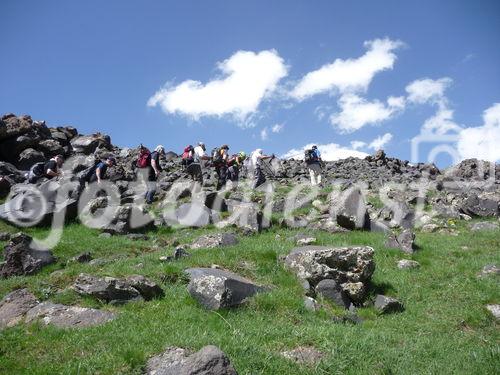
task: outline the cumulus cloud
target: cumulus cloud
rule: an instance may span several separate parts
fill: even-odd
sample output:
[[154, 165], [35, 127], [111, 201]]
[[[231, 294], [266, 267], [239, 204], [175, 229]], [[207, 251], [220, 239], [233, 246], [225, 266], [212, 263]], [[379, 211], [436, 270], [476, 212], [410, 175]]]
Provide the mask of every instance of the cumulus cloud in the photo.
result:
[[345, 94], [340, 97], [338, 101], [340, 112], [335, 113], [330, 116], [330, 122], [334, 127], [338, 128], [341, 133], [350, 133], [370, 124], [376, 124], [391, 118], [404, 108], [404, 98], [389, 97], [386, 104], [378, 100], [369, 101], [355, 94]]
[[385, 134], [374, 139], [368, 146], [370, 148], [374, 150], [378, 150], [383, 148], [386, 144], [392, 140], [393, 136], [391, 133], [385, 133]]
[[260, 136], [263, 141], [265, 141], [269, 139], [268, 135], [268, 131], [267, 127], [266, 127], [262, 129], [260, 133]]
[[[368, 154], [363, 152], [343, 147], [337, 144], [333, 143], [328, 144], [316, 144], [321, 153], [322, 159], [325, 161], [332, 161], [340, 159], [344, 159], [350, 157], [365, 158]], [[282, 154], [281, 158], [288, 159], [292, 158], [298, 160], [304, 160], [304, 153], [306, 149], [309, 149], [315, 144], [311, 143], [299, 148], [291, 149], [283, 155]]]
[[397, 56], [392, 52], [404, 44], [399, 41], [395, 41], [385, 38], [365, 42], [364, 46], [368, 49], [366, 53], [357, 59], [337, 59], [332, 63], [323, 66], [317, 70], [307, 73], [299, 82], [291, 92], [291, 96], [299, 101], [320, 93], [335, 91], [342, 93], [361, 92], [365, 92], [376, 73], [393, 68]]
[[458, 151], [462, 159], [475, 158], [496, 162], [500, 161], [500, 103], [496, 103], [483, 112], [483, 125], [478, 127], [470, 127], [460, 131], [457, 145]]
[[271, 131], [274, 133], [281, 133], [284, 129], [284, 124], [276, 124], [272, 126]]
[[203, 116], [222, 116], [227, 114], [232, 115], [241, 120], [245, 120], [250, 115], [256, 111], [263, 99], [275, 90], [279, 81], [287, 75], [287, 68], [283, 60], [275, 50], [267, 50], [256, 53], [251, 51], [238, 51], [225, 61], [220, 62], [217, 66], [221, 73], [221, 77], [216, 78], [204, 84], [199, 81], [187, 80], [175, 86], [166, 86], [155, 93], [148, 101], [148, 106], [153, 107], [159, 105], [165, 113], [170, 114], [176, 113], [197, 119]]
[[437, 111], [436, 114], [426, 120], [423, 125], [421, 129], [421, 134], [445, 135], [451, 132], [459, 131], [462, 129], [459, 125], [454, 122], [453, 117], [453, 111], [445, 106], [441, 106]]
[[452, 83], [452, 79], [446, 77], [435, 80], [427, 78], [416, 80], [407, 85], [405, 89], [408, 94], [407, 101], [418, 104], [423, 104], [429, 102], [433, 103], [444, 104], [443, 101], [446, 101], [445, 96], [445, 91]]
[[352, 149], [357, 150], [363, 148], [365, 148], [367, 145], [367, 143], [362, 141], [355, 140], [350, 142], [351, 146]]

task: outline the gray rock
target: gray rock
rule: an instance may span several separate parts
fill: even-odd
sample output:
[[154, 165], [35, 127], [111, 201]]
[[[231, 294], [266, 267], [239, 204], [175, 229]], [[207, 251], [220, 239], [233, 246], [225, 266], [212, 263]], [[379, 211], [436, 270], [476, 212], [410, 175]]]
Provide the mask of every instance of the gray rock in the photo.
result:
[[88, 263], [92, 261], [92, 256], [90, 252], [84, 252], [70, 259], [70, 262], [81, 263]]
[[487, 277], [491, 275], [500, 275], [500, 268], [493, 264], [488, 264], [490, 265], [485, 265], [479, 274], [478, 277], [482, 278], [483, 277]]
[[110, 277], [100, 277], [84, 274], [80, 274], [73, 285], [73, 289], [78, 293], [82, 295], [89, 295], [106, 302], [113, 303], [120, 303], [124, 302], [144, 299], [149, 300], [153, 298], [164, 296], [163, 290], [155, 283], [139, 275], [130, 276], [124, 279], [118, 279]]
[[198, 202], [193, 203], [186, 203], [182, 204], [179, 208], [165, 216], [165, 220], [168, 225], [178, 225], [190, 227], [203, 227], [209, 225], [211, 222], [211, 211], [209, 208]]
[[[374, 252], [373, 248], [365, 246], [339, 247], [321, 246], [306, 246], [293, 249], [291, 253], [285, 258], [285, 266], [294, 272], [302, 280], [306, 280], [309, 284], [311, 288], [315, 288], [320, 281], [326, 279], [331, 279], [337, 282], [341, 286], [345, 283], [360, 283], [365, 284], [370, 281], [372, 275], [375, 269], [375, 264], [373, 258]], [[344, 291], [349, 294], [349, 289]]]
[[486, 309], [491, 313], [496, 320], [500, 320], [500, 305], [498, 304], [488, 304], [490, 305], [486, 305]]
[[223, 270], [210, 268], [190, 268], [185, 271], [190, 277], [190, 281], [188, 285], [188, 290], [192, 296], [200, 302], [206, 308], [212, 310], [216, 310], [240, 305], [248, 298], [259, 292], [265, 291], [263, 287], [257, 285], [251, 281], [231, 272]]
[[7, 232], [0, 232], [0, 241], [9, 241], [11, 237], [11, 234]]
[[370, 229], [370, 220], [365, 201], [361, 192], [359, 189], [351, 189], [344, 192], [337, 197], [337, 201], [334, 201], [334, 215], [338, 224], [342, 227], [350, 230], [359, 229]]
[[463, 202], [461, 206], [462, 212], [471, 216], [489, 217], [490, 216], [499, 216], [499, 198], [497, 195], [481, 194], [479, 196], [475, 194], [470, 194]]
[[304, 299], [304, 305], [307, 310], [311, 311], [315, 311], [319, 310], [320, 306], [314, 298], [307, 296], [305, 296]]
[[32, 237], [22, 233], [16, 233], [11, 239], [8, 245], [4, 249], [4, 257], [5, 261], [0, 267], [0, 277], [7, 278], [7, 277], [23, 275], [30, 275], [40, 271], [42, 267], [55, 262], [55, 258], [50, 250], [38, 249], [32, 247]]
[[224, 246], [231, 246], [237, 244], [238, 240], [235, 234], [231, 233], [219, 233], [206, 235], [200, 237], [190, 244], [190, 249], [210, 248], [214, 248]]
[[340, 285], [331, 279], [324, 279], [317, 284], [315, 288], [316, 293], [326, 299], [338, 306], [343, 308], [348, 309], [351, 303], [348, 296], [343, 290]]
[[412, 269], [420, 267], [420, 265], [417, 261], [411, 260], [403, 259], [398, 261], [397, 266], [400, 269]]
[[415, 236], [414, 232], [409, 229], [406, 229], [398, 235], [393, 233], [389, 234], [388, 238], [386, 242], [385, 246], [391, 248], [397, 248], [401, 250], [406, 253], [411, 254], [414, 252], [414, 242]]
[[469, 228], [473, 231], [478, 231], [493, 230], [497, 230], [499, 229], [499, 225], [497, 223], [491, 222], [478, 222], [470, 225]]
[[110, 149], [111, 145], [109, 136], [98, 133], [92, 135], [79, 136], [71, 139], [71, 145], [75, 152], [79, 153], [90, 154], [95, 152], [98, 147], [103, 148]]
[[217, 347], [211, 345], [203, 347], [199, 352], [192, 354], [187, 350], [182, 348], [171, 347], [167, 348], [165, 352], [149, 359], [146, 365], [146, 369], [145, 373], [148, 375], [237, 375], [237, 373], [231, 364], [229, 358]]
[[379, 312], [383, 314], [395, 312], [399, 312], [404, 310], [403, 304], [395, 298], [389, 297], [382, 295], [377, 295], [375, 301], [374, 306]]
[[21, 152], [19, 156], [18, 162], [17, 164], [20, 169], [24, 170], [28, 170], [35, 164], [39, 162], [43, 162], [47, 161], [43, 153], [32, 148], [28, 148]]
[[149, 239], [149, 238], [147, 235], [138, 233], [131, 233], [126, 235], [128, 239], [136, 241], [137, 240], [141, 240], [145, 241]]
[[56, 304], [49, 302], [42, 302], [28, 311], [26, 315], [26, 322], [28, 323], [38, 319], [46, 325], [50, 324], [62, 328], [81, 328], [99, 325], [112, 320], [117, 316], [113, 313], [96, 309], [73, 306], [68, 306], [60, 304]]
[[341, 289], [345, 292], [349, 299], [355, 303], [360, 304], [364, 301], [366, 294], [367, 289], [367, 285], [365, 283], [359, 282], [349, 282], [341, 284]]
[[228, 219], [219, 222], [216, 226], [223, 227], [230, 225], [235, 225], [240, 228], [248, 230], [252, 232], [258, 232], [263, 229], [269, 226], [269, 223], [265, 223], [263, 219], [263, 215], [259, 208], [257, 204], [253, 203], [245, 202], [239, 202], [233, 201], [229, 209], [232, 214]]
[[316, 243], [317, 239], [314, 237], [305, 237], [298, 239], [296, 243], [298, 246], [302, 246], [311, 245], [315, 243]]
[[18, 289], [6, 295], [0, 302], [0, 330], [9, 327], [11, 327], [19, 323], [23, 320], [26, 313], [32, 308], [38, 304], [37, 298], [26, 289]]
[[292, 350], [288, 351], [281, 352], [282, 356], [299, 364], [302, 364], [312, 366], [317, 364], [321, 361], [325, 354], [312, 347], [300, 346]]

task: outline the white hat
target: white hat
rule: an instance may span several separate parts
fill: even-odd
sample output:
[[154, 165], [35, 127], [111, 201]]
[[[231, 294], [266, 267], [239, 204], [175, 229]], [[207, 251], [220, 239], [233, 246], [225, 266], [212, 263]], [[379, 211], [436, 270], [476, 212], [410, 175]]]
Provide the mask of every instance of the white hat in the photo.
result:
[[160, 153], [163, 152], [165, 151], [163, 150], [165, 150], [163, 145], [158, 145], [155, 149], [155, 151]]

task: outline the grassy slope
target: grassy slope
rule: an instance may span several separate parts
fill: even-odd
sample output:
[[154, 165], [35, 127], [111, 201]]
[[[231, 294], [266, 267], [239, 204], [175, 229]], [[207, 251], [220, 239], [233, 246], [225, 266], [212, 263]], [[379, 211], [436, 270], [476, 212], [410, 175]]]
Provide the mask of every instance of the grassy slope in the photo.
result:
[[[53, 374], [98, 374], [139, 373], [147, 358], [171, 345], [197, 349], [212, 343], [225, 351], [240, 374], [493, 374], [500, 372], [499, 328], [484, 306], [488, 303], [500, 303], [498, 280], [493, 277], [478, 279], [476, 275], [486, 263], [499, 263], [500, 240], [498, 231], [470, 234], [463, 223], [458, 237], [438, 234], [417, 234], [417, 243], [422, 249], [412, 257], [423, 265], [418, 270], [398, 270], [396, 261], [407, 256], [398, 251], [385, 248], [383, 234], [362, 232], [339, 234], [315, 233], [320, 244], [348, 245], [365, 244], [375, 247], [377, 268], [374, 277], [374, 287], [405, 302], [406, 312], [379, 317], [371, 307], [358, 310], [365, 321], [359, 325], [332, 323], [333, 308], [315, 312], [306, 311], [302, 305], [303, 292], [295, 277], [284, 269], [277, 258], [295, 246], [289, 239], [296, 231], [278, 230], [243, 238], [237, 246], [221, 249], [193, 251], [191, 257], [171, 264], [159, 263], [158, 256], [172, 254], [173, 248], [160, 243], [175, 236], [182, 243], [210, 230], [182, 230], [175, 233], [163, 232], [151, 233], [151, 240], [133, 242], [123, 237], [100, 239], [97, 232], [72, 223], [64, 232], [63, 239], [54, 251], [61, 261], [30, 277], [17, 277], [0, 281], [1, 297], [15, 288], [27, 287], [41, 299], [119, 311], [119, 318], [103, 326], [79, 330], [63, 330], [36, 324], [13, 327], [0, 333], [0, 373]], [[188, 294], [181, 270], [190, 266], [209, 266], [214, 263], [273, 287], [272, 292], [256, 296], [244, 307], [227, 311], [213, 312], [204, 310]], [[166, 291], [166, 298], [144, 303], [132, 303], [120, 307], [102, 306], [94, 300], [80, 297], [67, 288], [80, 272], [118, 276], [136, 273], [145, 275], [159, 282]], [[315, 368], [299, 366], [282, 358], [279, 353], [298, 345], [311, 345], [326, 353], [325, 359]], [[82, 264], [63, 265], [68, 258], [89, 249], [95, 258], [108, 258], [114, 261], [99, 267]], [[29, 234], [43, 236], [47, 229], [28, 229]], [[0, 223], [0, 230], [15, 230]], [[155, 237], [161, 248], [154, 248]]]

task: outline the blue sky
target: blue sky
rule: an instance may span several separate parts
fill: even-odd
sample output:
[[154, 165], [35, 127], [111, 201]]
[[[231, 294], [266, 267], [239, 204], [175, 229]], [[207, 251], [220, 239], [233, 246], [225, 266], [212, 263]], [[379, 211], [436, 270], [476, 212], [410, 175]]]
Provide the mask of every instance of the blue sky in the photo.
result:
[[[433, 146], [428, 140], [443, 138], [444, 142], [450, 142], [460, 158], [476, 156], [498, 161], [500, 134], [500, 56], [500, 1], [203, 1], [35, 1], [3, 0], [0, 4], [2, 17], [0, 73], [0, 111], [31, 115], [52, 125], [73, 125], [83, 133], [101, 131], [110, 135], [114, 144], [132, 147], [142, 142], [151, 147], [161, 142], [168, 149], [179, 151], [186, 145], [202, 140], [210, 147], [227, 142], [233, 151], [261, 148], [270, 153], [293, 155], [310, 143], [320, 144], [324, 154], [332, 158], [349, 154], [371, 153], [381, 145], [389, 155], [411, 160], [411, 140], [422, 133], [429, 134], [419, 148], [418, 159], [424, 161]], [[437, 156], [438, 164], [450, 163], [450, 156]]]

